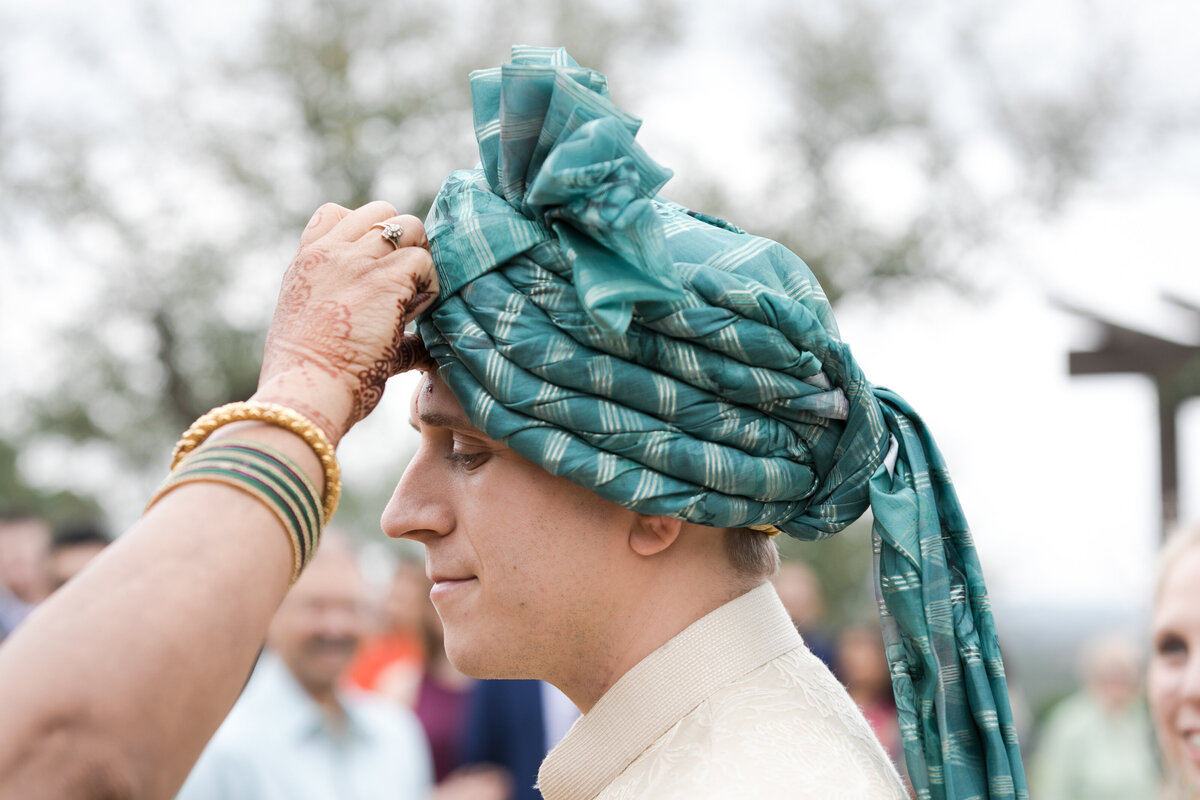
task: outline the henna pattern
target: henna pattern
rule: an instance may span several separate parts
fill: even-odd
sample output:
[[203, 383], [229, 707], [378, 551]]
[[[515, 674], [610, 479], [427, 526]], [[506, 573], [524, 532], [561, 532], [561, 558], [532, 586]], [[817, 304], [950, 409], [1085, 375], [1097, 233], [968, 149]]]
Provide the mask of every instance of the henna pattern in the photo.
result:
[[431, 359], [419, 336], [405, 333], [405, 327], [412, 317], [432, 299], [433, 295], [428, 290], [429, 279], [418, 279], [414, 295], [406, 301], [402, 299], [397, 302], [398, 316], [391, 343], [385, 348], [381, 359], [375, 361], [372, 366], [358, 373], [359, 388], [354, 394], [354, 401], [345, 426], [347, 429], [370, 413], [380, 403], [388, 378]]
[[[324, 375], [342, 382], [353, 375], [358, 384], [351, 393], [351, 407], [342, 425], [338, 426], [315, 409], [292, 398], [290, 405], [308, 416], [334, 438], [338, 438], [373, 410], [381, 400], [387, 381], [393, 374], [431, 362], [430, 357], [419, 337], [405, 333], [405, 326], [430, 303], [437, 291], [430, 291], [434, 276], [412, 276], [411, 295], [395, 302], [396, 315], [391, 340], [369, 366], [354, 373], [362, 364], [362, 354], [355, 343], [352, 311], [349, 305], [327, 297], [318, 287], [324, 284], [320, 274], [331, 264], [330, 253], [318, 244], [301, 247], [290, 267], [281, 291], [263, 370], [265, 377], [292, 372], [296, 379], [314, 388]], [[317, 278], [315, 287], [309, 278]]]
[[349, 306], [328, 300], [309, 308], [313, 292], [312, 287], [305, 274], [328, 262], [328, 253], [320, 248], [310, 247], [302, 249], [292, 264], [292, 277], [286, 281], [278, 303], [277, 316], [283, 330], [300, 332], [299, 340], [275, 341], [268, 349], [273, 355], [272, 361], [264, 366], [264, 370], [284, 371], [292, 367], [312, 366], [335, 379], [353, 363], [355, 351], [347, 342], [351, 331]]
[[324, 207], [319, 207], [314, 213], [305, 227], [305, 231], [311, 230], [319, 225], [324, 216]]

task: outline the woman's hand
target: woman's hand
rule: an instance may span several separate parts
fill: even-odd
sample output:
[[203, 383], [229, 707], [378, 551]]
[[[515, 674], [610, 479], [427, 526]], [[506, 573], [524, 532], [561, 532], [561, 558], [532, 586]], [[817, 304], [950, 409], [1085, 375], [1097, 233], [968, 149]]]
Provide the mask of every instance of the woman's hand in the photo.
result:
[[[398, 216], [392, 205], [376, 201], [353, 211], [328, 203], [317, 210], [302, 235], [298, 252], [286, 273], [266, 345], [259, 387], [253, 399], [292, 407], [323, 428], [334, 444], [378, 404], [389, 376], [428, 363], [428, 357], [416, 336], [404, 334], [405, 325], [430, 303], [439, 289], [422, 223], [411, 215]], [[382, 236], [376, 223], [398, 223], [403, 229], [398, 248]]]

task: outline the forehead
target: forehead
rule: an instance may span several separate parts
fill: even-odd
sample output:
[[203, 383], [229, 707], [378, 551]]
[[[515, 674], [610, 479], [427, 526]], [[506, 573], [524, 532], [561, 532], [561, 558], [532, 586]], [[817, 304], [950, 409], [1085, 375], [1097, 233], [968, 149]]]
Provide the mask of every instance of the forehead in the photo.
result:
[[419, 429], [424, 427], [447, 428], [457, 430], [487, 438], [484, 433], [471, 424], [457, 399], [446, 384], [435, 374], [426, 374], [414, 391], [410, 406], [411, 424]]

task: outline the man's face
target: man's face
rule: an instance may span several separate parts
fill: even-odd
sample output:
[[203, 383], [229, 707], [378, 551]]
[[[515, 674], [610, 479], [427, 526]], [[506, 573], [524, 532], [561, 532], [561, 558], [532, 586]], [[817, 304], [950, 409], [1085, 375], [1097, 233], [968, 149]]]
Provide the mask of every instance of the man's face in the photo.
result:
[[400, 481], [381, 521], [388, 536], [413, 538], [426, 545], [426, 570], [435, 583], [430, 595], [444, 623], [446, 652], [460, 670], [476, 677], [537, 677], [553, 681], [569, 678], [573, 670], [585, 670], [587, 659], [611, 646], [611, 621], [605, 617], [612, 591], [619, 593], [629, 530], [635, 514], [563, 478], [558, 478], [471, 426], [454, 396], [443, 382], [432, 375], [416, 389], [411, 407], [413, 423], [421, 435], [421, 445]]
[[280, 657], [299, 681], [311, 694], [320, 695], [331, 691], [352, 658], [363, 632], [364, 622], [364, 585], [350, 553], [318, 551], [317, 555], [288, 593], [272, 621], [268, 634], [268, 644]]

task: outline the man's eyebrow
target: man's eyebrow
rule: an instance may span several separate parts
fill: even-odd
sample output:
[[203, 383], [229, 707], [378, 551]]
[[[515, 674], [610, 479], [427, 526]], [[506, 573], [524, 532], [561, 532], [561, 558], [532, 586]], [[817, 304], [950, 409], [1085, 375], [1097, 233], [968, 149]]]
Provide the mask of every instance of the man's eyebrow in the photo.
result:
[[[423, 426], [438, 428], [444, 428], [463, 431], [471, 431], [475, 429], [464, 415], [443, 414], [436, 412], [423, 412], [418, 414], [418, 418]], [[410, 425], [417, 430], [416, 423], [410, 417]]]

